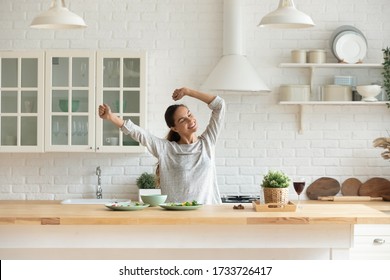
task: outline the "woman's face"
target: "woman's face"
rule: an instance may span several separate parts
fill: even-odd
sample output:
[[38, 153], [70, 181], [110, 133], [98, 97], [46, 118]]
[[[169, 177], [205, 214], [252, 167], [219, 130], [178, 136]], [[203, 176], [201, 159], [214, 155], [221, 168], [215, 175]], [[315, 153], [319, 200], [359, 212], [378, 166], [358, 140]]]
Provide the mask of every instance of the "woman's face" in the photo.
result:
[[195, 118], [187, 107], [183, 106], [179, 106], [176, 110], [173, 117], [174, 117], [174, 122], [175, 126], [171, 128], [173, 129], [173, 130], [180, 134], [187, 135], [196, 132], [197, 128], [197, 123]]

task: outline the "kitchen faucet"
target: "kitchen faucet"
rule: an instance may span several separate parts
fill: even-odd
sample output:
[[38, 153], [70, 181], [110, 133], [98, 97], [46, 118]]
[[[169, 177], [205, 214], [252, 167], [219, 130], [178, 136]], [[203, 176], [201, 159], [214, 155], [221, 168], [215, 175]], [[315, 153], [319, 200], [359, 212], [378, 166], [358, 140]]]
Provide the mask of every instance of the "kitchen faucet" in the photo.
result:
[[96, 169], [96, 174], [98, 177], [98, 181], [96, 195], [97, 199], [102, 199], [102, 195], [101, 178], [101, 169], [99, 165]]

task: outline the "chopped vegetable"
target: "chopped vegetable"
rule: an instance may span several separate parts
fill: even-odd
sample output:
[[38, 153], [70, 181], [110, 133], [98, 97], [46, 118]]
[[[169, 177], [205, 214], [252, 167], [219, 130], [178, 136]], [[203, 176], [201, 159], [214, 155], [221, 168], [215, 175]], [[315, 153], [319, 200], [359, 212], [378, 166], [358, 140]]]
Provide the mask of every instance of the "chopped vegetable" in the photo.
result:
[[169, 206], [195, 206], [199, 205], [197, 201], [195, 200], [191, 201], [193, 202], [185, 201], [187, 202], [177, 203], [170, 203]]

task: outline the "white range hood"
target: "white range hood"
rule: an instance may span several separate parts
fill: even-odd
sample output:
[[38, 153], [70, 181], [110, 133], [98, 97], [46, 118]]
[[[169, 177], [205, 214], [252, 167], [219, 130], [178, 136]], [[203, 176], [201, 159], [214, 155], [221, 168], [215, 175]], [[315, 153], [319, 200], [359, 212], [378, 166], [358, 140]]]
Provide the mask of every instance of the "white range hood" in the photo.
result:
[[223, 29], [223, 56], [208, 77], [202, 87], [211, 90], [236, 91], [271, 91], [260, 78], [254, 67], [250, 63], [244, 54], [242, 35], [242, 14], [240, 2], [242, 0], [224, 0]]

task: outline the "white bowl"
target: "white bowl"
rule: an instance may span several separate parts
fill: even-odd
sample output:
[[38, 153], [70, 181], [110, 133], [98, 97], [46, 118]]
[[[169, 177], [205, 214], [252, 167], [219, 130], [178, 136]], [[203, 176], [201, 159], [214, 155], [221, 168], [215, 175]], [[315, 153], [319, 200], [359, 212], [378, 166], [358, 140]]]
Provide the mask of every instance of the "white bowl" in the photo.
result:
[[372, 101], [370, 102], [379, 101], [374, 97], [377, 96], [381, 91], [381, 86], [377, 85], [360, 85], [356, 87], [357, 92], [362, 96], [362, 101]]
[[147, 195], [141, 195], [141, 199], [144, 203], [149, 204], [151, 205], [149, 206], [157, 206], [165, 202], [167, 198], [167, 195], [157, 194], [151, 194]]

